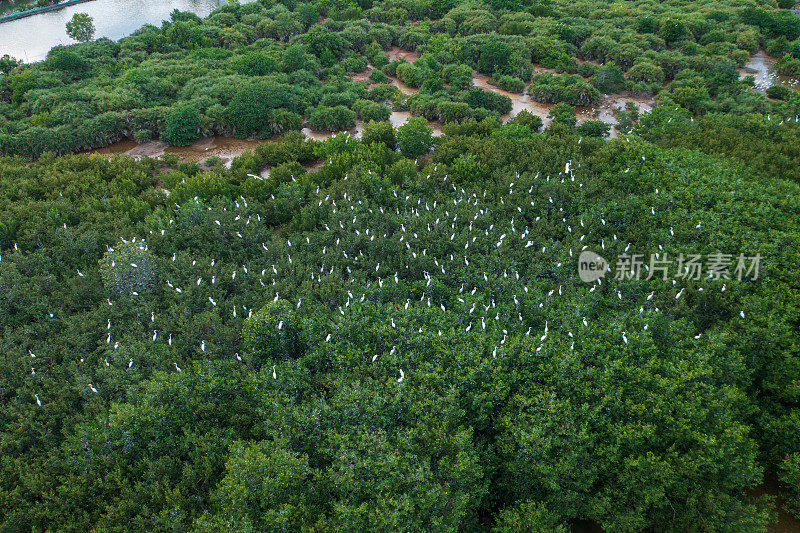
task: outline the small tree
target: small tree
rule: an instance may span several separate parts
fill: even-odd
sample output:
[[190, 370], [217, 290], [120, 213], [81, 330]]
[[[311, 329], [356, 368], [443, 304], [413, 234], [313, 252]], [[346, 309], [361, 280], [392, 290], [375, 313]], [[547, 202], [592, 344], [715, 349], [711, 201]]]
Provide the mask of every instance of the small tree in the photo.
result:
[[397, 136], [401, 152], [407, 157], [417, 157], [427, 153], [433, 145], [432, 129], [428, 127], [428, 121], [421, 117], [412, 117], [404, 124], [397, 129]]
[[86, 42], [91, 40], [94, 36], [95, 30], [92, 17], [85, 13], [76, 13], [66, 25], [66, 31], [68, 36], [79, 42]]
[[133, 243], [129, 242], [121, 242], [118, 246], [106, 252], [99, 262], [100, 271], [105, 287], [109, 290], [120, 295], [130, 295], [134, 293], [140, 294], [153, 288], [156, 284], [158, 277], [156, 263], [152, 255], [147, 250], [144, 242]]
[[184, 146], [190, 144], [198, 138], [198, 130], [200, 126], [200, 113], [197, 107], [193, 104], [183, 104], [175, 106], [166, 114], [163, 132], [161, 136], [163, 140], [172, 145], [177, 146]]

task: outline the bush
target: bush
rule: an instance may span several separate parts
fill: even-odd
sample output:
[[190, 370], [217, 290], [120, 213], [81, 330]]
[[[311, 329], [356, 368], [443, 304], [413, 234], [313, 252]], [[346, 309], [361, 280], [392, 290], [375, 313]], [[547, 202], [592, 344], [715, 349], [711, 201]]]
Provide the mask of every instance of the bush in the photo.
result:
[[593, 137], [604, 137], [608, 135], [612, 126], [605, 122], [598, 120], [589, 120], [578, 125], [577, 130], [582, 135]]
[[133, 134], [134, 140], [138, 143], [143, 143], [152, 140], [153, 136], [153, 132], [148, 129], [142, 129]]
[[406, 157], [418, 157], [427, 153], [434, 144], [432, 135], [432, 131], [428, 126], [428, 121], [420, 117], [412, 117], [403, 125], [398, 128], [397, 134], [400, 150]]
[[521, 79], [511, 76], [505, 75], [501, 75], [496, 81], [497, 85], [502, 89], [509, 92], [518, 93], [523, 93], [525, 88], [525, 83]]
[[67, 74], [74, 78], [81, 78], [89, 74], [91, 67], [90, 61], [69, 50], [63, 50], [49, 54], [46, 62], [49, 67], [55, 70], [58, 70]]
[[482, 107], [491, 111], [494, 111], [502, 115], [510, 112], [513, 106], [510, 98], [504, 95], [497, 94], [491, 91], [484, 90], [478, 87], [472, 87], [467, 92], [464, 101], [474, 108]]
[[625, 82], [624, 74], [620, 68], [613, 64], [609, 64], [597, 69], [592, 81], [593, 85], [601, 92], [606, 93], [611, 93], [618, 92], [623, 86]]
[[292, 305], [287, 300], [277, 300], [269, 303], [245, 321], [243, 328], [243, 345], [245, 350], [253, 359], [254, 366], [259, 368], [268, 361], [276, 361], [296, 358], [301, 356], [305, 349], [301, 333], [301, 324], [294, 312]]
[[266, 52], [260, 51], [250, 51], [236, 58], [233, 65], [235, 70], [239, 73], [246, 76], [264, 76], [279, 69], [277, 63], [273, 57]]
[[364, 101], [363, 105], [359, 109], [360, 118], [364, 121], [384, 121], [389, 119], [391, 115], [391, 110], [384, 104], [368, 101]]
[[538, 131], [542, 127], [543, 123], [542, 119], [538, 116], [526, 110], [522, 110], [508, 122], [510, 123], [522, 125], [527, 127], [533, 131]]
[[212, 495], [214, 513], [207, 512], [197, 520], [195, 531], [300, 531], [311, 516], [312, 502], [308, 501], [311, 493], [312, 471], [309, 467], [307, 456], [292, 452], [291, 447], [286, 441], [235, 442], [229, 448], [229, 453], [225, 463], [225, 474]]
[[633, 66], [627, 73], [629, 78], [636, 81], [651, 83], [663, 83], [665, 76], [663, 69], [650, 62], [643, 62]]
[[413, 161], [404, 158], [394, 163], [387, 168], [387, 177], [394, 185], [401, 185], [406, 182], [412, 182], [417, 178], [418, 174], [417, 167]]
[[384, 83], [389, 81], [389, 79], [383, 71], [375, 69], [371, 73], [369, 79], [371, 82], [378, 83]]
[[355, 125], [356, 113], [344, 106], [312, 108], [309, 113], [308, 122], [310, 127], [317, 131], [337, 131], [349, 129]]
[[550, 111], [548, 115], [556, 123], [563, 124], [569, 126], [574, 127], [577, 122], [577, 119], [575, 115], [575, 108], [569, 104], [563, 103], [557, 103]]
[[783, 85], [774, 85], [766, 89], [767, 96], [774, 99], [783, 100], [789, 100], [791, 96], [794, 92], [789, 88]]
[[158, 278], [156, 262], [143, 241], [138, 243], [128, 242], [123, 242], [105, 253], [99, 262], [100, 270], [104, 285], [108, 290], [118, 295], [140, 295], [154, 288]]
[[301, 116], [305, 112], [308, 105], [308, 98], [304, 90], [290, 85], [268, 82], [259, 82], [245, 86], [234, 95], [226, 111], [228, 121], [237, 137], [243, 138], [272, 126], [274, 118], [273, 110], [284, 109]]
[[373, 143], [383, 143], [392, 150], [396, 149], [397, 144], [397, 140], [394, 129], [391, 123], [384, 121], [377, 122], [375, 121], [369, 121], [364, 126], [364, 130], [362, 138], [362, 142], [366, 145]]
[[199, 109], [193, 104], [180, 104], [175, 106], [167, 113], [161, 137], [164, 141], [174, 146], [184, 146], [190, 144], [198, 138], [198, 131], [201, 125]]
[[546, 103], [557, 103], [562, 102], [572, 105], [588, 106], [597, 103], [600, 98], [600, 92], [581, 77], [574, 75], [554, 75], [550, 73], [544, 73], [535, 77], [527, 90], [534, 100]]

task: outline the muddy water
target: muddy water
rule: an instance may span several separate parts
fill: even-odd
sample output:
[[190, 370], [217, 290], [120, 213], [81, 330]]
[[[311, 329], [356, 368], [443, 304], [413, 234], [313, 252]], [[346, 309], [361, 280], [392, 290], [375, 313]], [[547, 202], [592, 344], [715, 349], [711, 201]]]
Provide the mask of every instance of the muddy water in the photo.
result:
[[[188, 162], [195, 161], [203, 163], [210, 157], [219, 157], [226, 167], [230, 167], [233, 159], [269, 140], [247, 139], [240, 139], [224, 136], [214, 136], [205, 138], [183, 147], [170, 146], [162, 141], [151, 141], [139, 144], [132, 140], [126, 140], [115, 143], [108, 146], [84, 152], [105, 155], [124, 154], [135, 158], [148, 157], [156, 158], [168, 153], [176, 154], [182, 162]], [[332, 136], [346, 132], [356, 138], [361, 138], [363, 134], [363, 123], [357, 119], [354, 128], [340, 132], [318, 132], [306, 127], [301, 130], [307, 138], [319, 141], [324, 141]], [[411, 115], [408, 111], [394, 111], [388, 119], [395, 128], [403, 125]], [[431, 121], [430, 126], [433, 131], [433, 135], [437, 137], [443, 135], [441, 123]]]
[[385, 52], [391, 62], [399, 59], [404, 59], [409, 62], [413, 62], [420, 58], [421, 54], [417, 51], [411, 51], [403, 49], [398, 46], [394, 46]]
[[754, 76], [756, 88], [763, 92], [768, 88], [774, 85], [785, 85], [796, 89], [800, 88], [800, 81], [796, 79], [778, 74], [775, 70], [775, 65], [776, 59], [767, 55], [763, 50], [759, 50], [756, 54], [754, 54], [744, 68], [740, 69], [740, 79], [750, 75]]
[[[604, 95], [599, 104], [591, 107], [584, 107], [580, 106], [576, 108], [576, 115], [579, 123], [589, 120], [600, 120], [613, 126], [617, 124], [616, 112], [623, 109], [628, 102], [632, 102], [638, 106], [640, 113], [649, 113], [655, 105], [654, 100], [622, 95]], [[542, 118], [544, 127], [548, 126], [552, 121], [548, 116], [554, 104], [540, 103], [531, 99], [527, 92], [527, 86], [524, 94], [513, 93], [503, 90], [491, 84], [489, 77], [478, 73], [473, 73], [473, 85], [509, 97], [512, 103], [512, 109], [509, 113], [501, 117], [504, 123], [524, 110]], [[618, 134], [613, 127], [609, 137], [614, 138]]]
[[[182, 162], [197, 161], [202, 163], [210, 157], [219, 157], [225, 165], [229, 166], [234, 158], [266, 141], [251, 139], [238, 139], [231, 137], [215, 136], [202, 139], [186, 147], [171, 147], [160, 141], [155, 141], [139, 144], [131, 140], [122, 141], [103, 148], [88, 151], [105, 155], [124, 154], [134, 157], [158, 157], [167, 153], [177, 154]], [[576, 112], [579, 123], [588, 120], [601, 120], [613, 125], [617, 123], [615, 116], [616, 110], [624, 109], [626, 102], [634, 102], [639, 108], [641, 113], [650, 112], [655, 105], [655, 101], [621, 95], [606, 95], [596, 107], [577, 107]], [[521, 94], [505, 91], [489, 83], [490, 77], [474, 72], [472, 81], [474, 85], [509, 97], [512, 102], [512, 111], [500, 118], [505, 122], [524, 110], [540, 117], [545, 127], [553, 121], [548, 116], [553, 105], [537, 102], [531, 99], [527, 91]], [[413, 61], [420, 57], [419, 52], [404, 50], [398, 47], [393, 47], [387, 53], [392, 60], [400, 58]], [[307, 138], [319, 141], [323, 141], [340, 132], [319, 132], [306, 127], [301, 131]], [[389, 119], [394, 128], [402, 126], [412, 115], [407, 111], [393, 111]], [[419, 91], [392, 77], [391, 82], [399, 88], [402, 93], [408, 96], [415, 94]], [[354, 127], [346, 132], [357, 138], [361, 138], [363, 134], [363, 123], [358, 119]], [[443, 126], [438, 120], [429, 123], [435, 137], [443, 136]], [[371, 64], [365, 73], [355, 74], [353, 78], [366, 79], [372, 67]], [[552, 69], [537, 68], [537, 72], [551, 71]], [[612, 129], [611, 137], [616, 137], [616, 130]]]
[[233, 137], [215, 136], [202, 139], [190, 145], [182, 147], [170, 146], [162, 141], [152, 141], [140, 144], [132, 140], [121, 141], [99, 149], [86, 151], [90, 153], [96, 153], [104, 155], [123, 154], [136, 158], [145, 157], [159, 157], [167, 153], [176, 154], [182, 162], [198, 161], [202, 163], [210, 157], [219, 157], [225, 165], [229, 166], [234, 158], [266, 141], [251, 139], [238, 139]]

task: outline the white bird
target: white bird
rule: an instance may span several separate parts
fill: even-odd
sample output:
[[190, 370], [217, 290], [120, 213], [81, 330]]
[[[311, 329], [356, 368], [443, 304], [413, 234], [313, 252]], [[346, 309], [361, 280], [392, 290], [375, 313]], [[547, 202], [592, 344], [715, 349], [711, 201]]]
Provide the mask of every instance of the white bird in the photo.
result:
[[743, 310], [740, 313], [740, 317], [743, 318], [745, 318], [745, 314]]
[[272, 374], [273, 379], [277, 379], [276, 370], [276, 365], [273, 365], [273, 369]]
[[375, 362], [377, 358], [378, 358], [380, 354], [375, 354], [372, 358], [372, 362]]
[[588, 323], [585, 317], [582, 317], [583, 324], [584, 326], [588, 326]]
[[131, 368], [133, 364], [133, 359], [131, 359], [133, 358], [129, 359], [128, 368]]
[[403, 381], [405, 376], [404, 372], [401, 368], [400, 370], [399, 368], [400, 376], [397, 381], [398, 381], [398, 383]]
[[88, 383], [90, 384], [88, 385], [90, 389], [93, 393], [98, 393], [98, 390], [94, 387], [92, 383]]
[[155, 342], [157, 338], [157, 330], [154, 330], [152, 338], [152, 341]]
[[41, 402], [38, 396], [38, 394], [35, 394], [36, 402], [38, 406], [41, 406]]
[[624, 332], [622, 334], [622, 338], [625, 344], [629, 343], [628, 342], [628, 340]]
[[325, 340], [325, 342], [329, 342], [331, 338], [331, 334], [328, 334]]
[[277, 328], [279, 330], [281, 330], [283, 326], [283, 321], [281, 320], [278, 325]]
[[80, 272], [82, 271], [78, 270], [77, 272], [80, 277], [84, 277], [84, 274]]
[[181, 368], [176, 364], [178, 363], [174, 363], [175, 368], [178, 372], [182, 372]]
[[205, 341], [203, 341], [205, 340], [201, 341], [201, 351], [205, 352]]

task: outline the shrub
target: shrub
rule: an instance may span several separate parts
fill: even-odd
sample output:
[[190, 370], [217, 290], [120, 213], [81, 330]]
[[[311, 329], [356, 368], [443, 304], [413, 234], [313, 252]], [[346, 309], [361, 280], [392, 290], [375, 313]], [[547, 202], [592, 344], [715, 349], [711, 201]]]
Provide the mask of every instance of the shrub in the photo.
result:
[[362, 101], [363, 103], [358, 110], [360, 117], [363, 121], [384, 121], [389, 119], [391, 115], [391, 110], [385, 104], [368, 101]]
[[496, 80], [498, 87], [509, 92], [518, 93], [524, 93], [525, 83], [521, 79], [511, 76], [506, 75], [502, 75]]
[[412, 117], [403, 125], [398, 128], [397, 134], [400, 150], [406, 157], [417, 157], [427, 153], [434, 144], [432, 135], [432, 131], [428, 126], [428, 121], [420, 117]]
[[308, 105], [308, 97], [303, 89], [284, 84], [269, 82], [259, 82], [244, 86], [234, 95], [226, 111], [227, 118], [236, 136], [243, 138], [271, 126], [274, 117], [273, 110], [278, 109], [285, 109], [300, 116], [305, 112]]
[[549, 112], [548, 116], [553, 119], [554, 123], [559, 123], [574, 127], [577, 121], [575, 114], [575, 108], [569, 104], [563, 103], [558, 103]]
[[555, 75], [548, 73], [537, 75], [527, 90], [534, 100], [547, 103], [557, 103], [562, 102], [572, 105], [588, 106], [597, 103], [600, 98], [600, 92], [581, 77], [573, 75]]
[[142, 129], [134, 133], [134, 140], [138, 143], [143, 143], [152, 140], [153, 136], [153, 132], [148, 129]]
[[774, 85], [766, 89], [767, 96], [774, 99], [783, 100], [788, 100], [794, 92], [787, 87], [783, 85]]
[[633, 66], [627, 73], [628, 77], [633, 80], [650, 83], [663, 83], [665, 76], [663, 69], [650, 62], [643, 62]]
[[193, 104], [179, 104], [171, 109], [166, 115], [163, 130], [160, 137], [166, 142], [174, 146], [184, 146], [190, 144], [198, 138], [198, 131], [200, 127], [200, 113], [198, 108]]
[[355, 125], [356, 113], [343, 105], [332, 107], [324, 107], [312, 108], [309, 113], [308, 122], [310, 127], [317, 131], [337, 131], [349, 129]]
[[508, 122], [510, 123], [522, 125], [527, 127], [534, 131], [538, 131], [542, 127], [543, 123], [542, 119], [538, 116], [526, 110], [522, 110]]
[[589, 120], [578, 125], [577, 130], [580, 134], [592, 137], [604, 137], [610, 133], [611, 125], [605, 122], [598, 120]]
[[396, 185], [401, 185], [405, 182], [410, 182], [415, 180], [418, 174], [416, 166], [413, 161], [404, 158], [394, 163], [387, 168], [387, 176], [391, 182]]
[[285, 360], [300, 357], [304, 351], [304, 345], [301, 333], [301, 324], [294, 312], [292, 305], [287, 300], [277, 300], [269, 303], [245, 321], [243, 328], [243, 345], [245, 350], [253, 359], [254, 366], [259, 367], [269, 361]]
[[389, 81], [389, 79], [383, 71], [377, 69], [373, 69], [371, 73], [369, 79], [371, 82], [378, 83], [384, 83]]
[[74, 78], [81, 78], [87, 75], [91, 69], [91, 64], [87, 59], [69, 50], [63, 50], [49, 54], [46, 62], [49, 67], [55, 70], [58, 70], [67, 74]]
[[392, 150], [396, 149], [397, 141], [394, 129], [391, 123], [384, 121], [377, 122], [375, 121], [369, 121], [364, 126], [364, 130], [362, 138], [362, 142], [366, 145], [377, 142], [378, 143], [383, 143]]
[[512, 108], [512, 103], [509, 97], [502, 95], [476, 87], [472, 87], [467, 92], [464, 101], [474, 108], [482, 107], [491, 111], [495, 111], [502, 115], [510, 112]]
[[130, 295], [141, 294], [154, 288], [158, 278], [156, 262], [143, 241], [137, 243], [129, 242], [122, 242], [117, 246], [107, 251], [99, 262], [100, 270], [104, 285], [108, 290], [118, 295]]
[[235, 70], [242, 75], [251, 76], [263, 76], [278, 70], [277, 63], [273, 57], [266, 52], [260, 51], [250, 51], [236, 58], [233, 65]]

